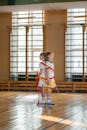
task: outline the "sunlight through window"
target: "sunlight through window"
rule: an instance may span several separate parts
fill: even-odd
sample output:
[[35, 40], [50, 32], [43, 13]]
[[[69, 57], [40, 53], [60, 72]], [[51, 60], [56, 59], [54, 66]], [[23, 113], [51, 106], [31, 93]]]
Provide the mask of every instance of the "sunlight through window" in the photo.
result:
[[[44, 11], [40, 11], [42, 10], [38, 11], [33, 11], [17, 12], [13, 12], [12, 15], [12, 28], [10, 48], [10, 68], [11, 78], [16, 80], [17, 78], [18, 80], [19, 75], [23, 77], [21, 78], [25, 80], [26, 70], [27, 68], [27, 73], [34, 74], [37, 72], [39, 65], [39, 55], [43, 50], [43, 34], [44, 16]], [[28, 30], [26, 33], [27, 28], [28, 26]]]

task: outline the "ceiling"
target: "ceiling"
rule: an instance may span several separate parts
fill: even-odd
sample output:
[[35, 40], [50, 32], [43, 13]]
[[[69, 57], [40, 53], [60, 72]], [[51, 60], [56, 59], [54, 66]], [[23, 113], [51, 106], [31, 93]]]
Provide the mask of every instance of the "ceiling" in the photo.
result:
[[58, 3], [54, 3], [40, 4], [36, 4], [24, 5], [20, 5], [6, 6], [0, 6], [0, 12], [6, 12], [19, 11], [34, 10], [41, 10], [39, 9], [44, 10], [57, 10], [61, 9], [74, 8], [87, 8], [87, 1], [82, 1], [84, 2], [66, 2], [62, 3], [64, 2]]

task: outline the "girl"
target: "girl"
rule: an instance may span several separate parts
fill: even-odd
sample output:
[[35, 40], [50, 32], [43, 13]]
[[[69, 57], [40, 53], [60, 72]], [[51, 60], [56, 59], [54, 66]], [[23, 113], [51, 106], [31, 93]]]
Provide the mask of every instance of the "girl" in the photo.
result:
[[47, 52], [46, 55], [47, 55], [46, 68], [46, 75], [47, 85], [46, 90], [47, 100], [47, 104], [52, 105], [54, 105], [54, 103], [52, 103], [51, 96], [52, 88], [55, 88], [56, 86], [55, 80], [54, 67], [54, 62], [53, 64], [54, 58], [54, 53], [52, 52]]
[[39, 90], [39, 94], [41, 91], [41, 98], [38, 103], [38, 104], [42, 104], [45, 103], [45, 92], [44, 88], [46, 85], [46, 80], [45, 76], [46, 78], [45, 73], [45, 68], [46, 66], [45, 62], [46, 58], [46, 53], [41, 53], [40, 55], [40, 59], [41, 61], [39, 65], [40, 70], [38, 74], [39, 80], [38, 84]]

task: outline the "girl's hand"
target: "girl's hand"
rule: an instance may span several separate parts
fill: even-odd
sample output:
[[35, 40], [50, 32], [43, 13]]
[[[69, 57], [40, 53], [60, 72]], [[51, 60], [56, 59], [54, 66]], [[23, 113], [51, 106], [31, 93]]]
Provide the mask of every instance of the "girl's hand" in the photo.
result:
[[47, 81], [47, 84], [49, 87], [50, 83], [49, 78]]

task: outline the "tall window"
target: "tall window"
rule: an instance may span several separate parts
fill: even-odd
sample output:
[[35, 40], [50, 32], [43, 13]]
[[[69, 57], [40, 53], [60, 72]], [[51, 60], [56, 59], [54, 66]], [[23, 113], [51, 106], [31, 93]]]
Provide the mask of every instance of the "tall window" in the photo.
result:
[[43, 50], [43, 34], [44, 16], [44, 11], [28, 11], [26, 12], [13, 12], [12, 15], [12, 30], [11, 34], [10, 51], [10, 73], [11, 79], [18, 79], [25, 80], [27, 78], [28, 81], [30, 75], [34, 75], [37, 71], [39, 66], [39, 55]]
[[80, 9], [68, 9], [67, 12], [67, 24], [65, 36], [65, 74], [66, 80], [71, 81], [82, 81], [86, 80], [87, 76], [87, 31], [86, 27], [87, 29], [86, 20], [86, 12], [84, 8]]

